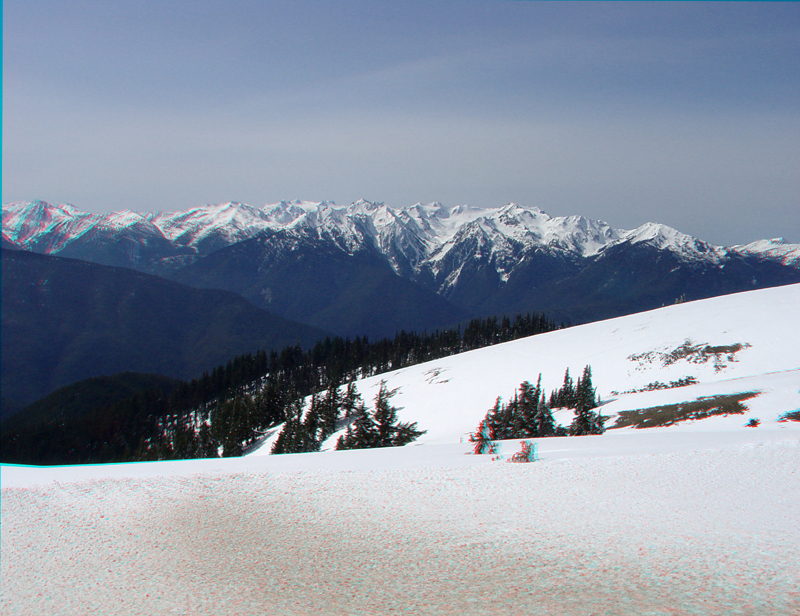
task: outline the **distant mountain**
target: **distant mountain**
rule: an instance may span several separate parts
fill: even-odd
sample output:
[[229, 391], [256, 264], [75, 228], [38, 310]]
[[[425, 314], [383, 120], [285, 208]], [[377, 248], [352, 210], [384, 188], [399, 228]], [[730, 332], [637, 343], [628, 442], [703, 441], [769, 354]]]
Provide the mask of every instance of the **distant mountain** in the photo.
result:
[[238, 295], [226, 291], [197, 289], [133, 270], [19, 251], [2, 250], [2, 365], [0, 372], [4, 407], [15, 408], [33, 401], [58, 388], [85, 378], [129, 371], [159, 374], [182, 379], [192, 378], [225, 362], [235, 355], [261, 349], [277, 349], [296, 344], [308, 347], [327, 334], [323, 331], [281, 318], [256, 307]]
[[226, 289], [237, 293], [270, 312], [343, 335], [366, 335], [371, 338], [390, 337], [402, 329], [420, 331], [453, 326], [469, 314], [420, 285], [397, 275], [370, 243], [362, 242], [345, 251], [338, 243], [339, 238], [328, 235], [326, 231], [316, 233], [306, 227], [276, 231], [270, 231], [219, 250], [172, 274], [175, 280], [194, 287]]
[[[85, 214], [68, 205], [56, 206], [40, 202], [10, 204], [3, 207], [3, 240], [20, 248], [162, 273], [192, 285], [232, 289], [260, 305], [283, 315], [340, 332], [393, 333], [392, 328], [433, 328], [452, 316], [544, 310], [557, 319], [584, 322], [661, 306], [680, 297], [690, 299], [800, 282], [800, 247], [778, 239], [758, 241], [744, 246], [718, 247], [654, 222], [629, 231], [611, 228], [607, 223], [578, 216], [552, 217], [539, 209], [512, 204], [497, 208], [445, 207], [436, 202], [398, 209], [362, 200], [342, 208], [331, 202], [284, 202], [259, 208], [239, 203], [212, 205], [181, 212]], [[395, 313], [365, 312], [364, 302], [396, 308]], [[421, 287], [450, 303], [431, 300]], [[374, 278], [376, 282], [366, 291], [361, 282]], [[411, 285], [387, 277], [389, 270]]]

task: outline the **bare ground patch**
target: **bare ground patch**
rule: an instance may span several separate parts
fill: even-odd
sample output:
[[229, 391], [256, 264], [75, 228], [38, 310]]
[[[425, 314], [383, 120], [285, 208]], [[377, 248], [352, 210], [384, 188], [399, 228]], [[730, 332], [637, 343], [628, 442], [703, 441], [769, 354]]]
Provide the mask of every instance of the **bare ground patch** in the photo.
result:
[[669, 426], [682, 421], [697, 420], [717, 415], [742, 414], [748, 410], [747, 406], [743, 404], [744, 401], [755, 397], [762, 392], [756, 391], [732, 394], [704, 397], [691, 401], [620, 412], [615, 424], [610, 428], [621, 428], [625, 427], [646, 428]]

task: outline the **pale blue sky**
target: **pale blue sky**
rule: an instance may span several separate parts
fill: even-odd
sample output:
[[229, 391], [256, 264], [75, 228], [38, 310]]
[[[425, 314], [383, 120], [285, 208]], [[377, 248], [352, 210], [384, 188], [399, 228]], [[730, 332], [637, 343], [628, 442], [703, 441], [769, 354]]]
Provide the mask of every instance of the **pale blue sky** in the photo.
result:
[[510, 201], [537, 206], [554, 215], [583, 214], [625, 229], [656, 220], [720, 245], [778, 236], [800, 243], [800, 3], [381, 2], [168, 1], [5, 0], [3, 4], [3, 202], [37, 199], [71, 203], [86, 211], [180, 209], [236, 199], [257, 206], [285, 199], [333, 200], [343, 205], [361, 197], [399, 207], [436, 200], [452, 205], [498, 206]]

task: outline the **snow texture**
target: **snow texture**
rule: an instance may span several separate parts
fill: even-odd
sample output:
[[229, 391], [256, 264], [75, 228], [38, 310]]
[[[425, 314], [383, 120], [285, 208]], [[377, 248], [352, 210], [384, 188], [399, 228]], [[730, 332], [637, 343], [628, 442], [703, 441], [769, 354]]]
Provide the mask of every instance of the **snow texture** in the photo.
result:
[[[777, 422], [782, 413], [800, 408], [799, 331], [795, 327], [800, 284], [695, 302], [520, 340], [384, 375], [397, 393], [401, 421], [416, 421], [429, 432], [416, 444], [399, 448], [270, 456], [256, 454], [243, 458], [50, 468], [2, 466], [0, 610], [4, 614], [489, 614], [721, 614], [784, 615], [800, 613], [800, 441], [799, 422]], [[522, 379], [534, 380], [541, 370], [546, 388], [558, 387], [567, 365], [575, 377], [588, 362], [604, 401], [603, 414], [731, 392], [759, 390], [745, 414], [715, 417], [667, 428], [611, 430], [600, 436], [537, 439], [539, 462], [515, 465], [472, 454], [465, 433], [474, 429], [496, 395], [509, 396]], [[656, 380], [664, 383], [692, 375], [697, 385], [619, 395], [610, 390], [636, 390]], [[359, 389], [369, 402], [380, 378], [359, 382]], [[518, 441], [500, 442], [504, 461], [520, 449]], [[759, 428], [743, 427], [755, 415], [763, 421]], [[563, 410], [556, 419], [568, 423], [571, 411]]]

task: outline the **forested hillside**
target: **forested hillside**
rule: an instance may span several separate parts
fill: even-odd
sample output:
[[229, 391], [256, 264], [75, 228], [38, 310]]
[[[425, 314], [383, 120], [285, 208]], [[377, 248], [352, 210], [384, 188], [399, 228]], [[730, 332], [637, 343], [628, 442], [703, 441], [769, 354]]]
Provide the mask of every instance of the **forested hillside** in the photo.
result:
[[[20, 416], [3, 422], [0, 438], [0, 456], [4, 462], [52, 464], [205, 457], [239, 455], [269, 428], [283, 422], [299, 398], [369, 376], [474, 349], [557, 329], [557, 325], [543, 315], [527, 314], [511, 318], [472, 319], [465, 327], [431, 333], [400, 332], [393, 338], [372, 342], [365, 338], [327, 338], [306, 351], [296, 344], [277, 351], [243, 354], [193, 380], [183, 382], [168, 391], [163, 387], [152, 388], [120, 401], [104, 401], [68, 416], [61, 412], [59, 404], [68, 394], [58, 392], [38, 405], [30, 420], [26, 409]], [[75, 384], [68, 391], [79, 392], [82, 384]]]

